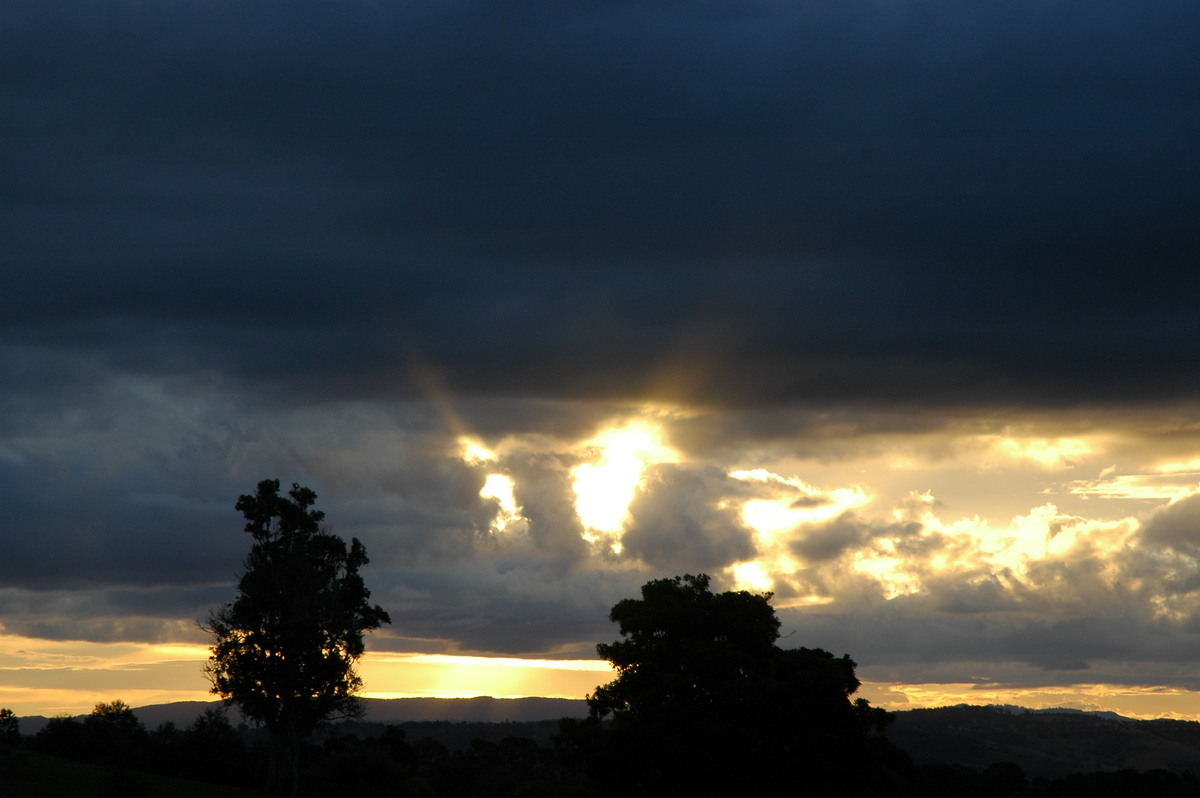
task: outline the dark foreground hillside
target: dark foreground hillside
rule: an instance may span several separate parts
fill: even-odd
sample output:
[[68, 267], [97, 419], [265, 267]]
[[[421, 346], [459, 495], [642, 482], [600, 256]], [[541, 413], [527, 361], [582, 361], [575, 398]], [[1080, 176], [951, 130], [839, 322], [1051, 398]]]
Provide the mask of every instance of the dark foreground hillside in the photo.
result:
[[266, 794], [254, 789], [179, 779], [130, 769], [84, 763], [34, 752], [0, 749], [0, 795], [4, 798], [145, 798], [164, 796], [175, 798], [266, 798]]
[[1028, 712], [995, 707], [961, 706], [933, 709], [920, 709], [897, 712], [887, 735], [918, 764], [941, 762], [981, 769], [996, 762], [1016, 762], [1029, 777], [1059, 778], [1072, 773], [1132, 769], [1140, 771], [1163, 770], [1200, 774], [1200, 722], [1167, 720], [1136, 721], [1086, 713]]

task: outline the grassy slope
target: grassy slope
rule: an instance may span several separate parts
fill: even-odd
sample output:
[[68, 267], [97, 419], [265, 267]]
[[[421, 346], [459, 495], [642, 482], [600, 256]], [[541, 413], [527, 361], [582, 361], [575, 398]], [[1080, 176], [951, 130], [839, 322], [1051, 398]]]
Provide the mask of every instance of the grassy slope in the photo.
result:
[[[137, 787], [144, 784], [145, 795], [151, 798], [263, 798], [266, 794], [258, 791], [168, 778], [149, 774], [114, 771], [102, 767], [87, 765], [56, 757], [25, 751], [0, 750], [0, 794], [5, 798], [97, 798], [105, 795], [138, 794]], [[116, 789], [121, 785], [127, 785], [131, 790]]]

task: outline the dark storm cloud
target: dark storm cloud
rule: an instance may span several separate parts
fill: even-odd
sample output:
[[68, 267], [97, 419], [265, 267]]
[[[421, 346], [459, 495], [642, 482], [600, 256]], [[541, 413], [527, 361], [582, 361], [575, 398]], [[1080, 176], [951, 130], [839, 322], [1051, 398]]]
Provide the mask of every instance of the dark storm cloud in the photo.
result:
[[[214, 505], [203, 497], [189, 496], [189, 476], [184, 468], [164, 463], [157, 473], [145, 464], [105, 463], [102, 455], [80, 460], [73, 468], [56, 459], [26, 457], [19, 463], [0, 461], [0, 493], [4, 501], [4, 550], [0, 562], [0, 583], [45, 587], [68, 587], [96, 580], [152, 586], [167, 581], [201, 582], [228, 579], [240, 560], [229, 551], [241, 541], [238, 526], [227, 523], [231, 508]], [[97, 474], [91, 469], [107, 465], [114, 470], [111, 475]], [[202, 490], [219, 490], [223, 480], [207, 484]], [[165, 487], [174, 476], [179, 482]]]
[[3, 206], [4, 339], [97, 351], [124, 370], [207, 369], [295, 393], [350, 395], [415, 389], [408, 366], [416, 356], [458, 391], [546, 396], [667, 396], [741, 402], [848, 397], [990, 402], [1170, 396], [1195, 386], [1186, 368], [1198, 345], [1190, 307], [1197, 250], [1200, 107], [1195, 87], [1200, 12], [1187, 3], [961, 3], [742, 4], [374, 3], [321, 4], [7, 3], [0, 35], [5, 144]]
[[[679, 421], [677, 447], [715, 462], [749, 442], [784, 441], [795, 457], [836, 456], [826, 440], [941, 429], [951, 402], [1037, 411], [1043, 404], [1177, 399], [1196, 387], [1200, 187], [1200, 7], [1180, 2], [835, 3], [411, 2], [9, 2], [0, 7], [0, 578], [0, 621], [9, 631], [72, 639], [169, 639], [236, 575], [248, 542], [232, 504], [262, 478], [314, 487], [335, 533], [360, 536], [371, 552], [370, 586], [396, 623], [376, 636], [379, 646], [537, 654], [610, 637], [607, 609], [651, 575], [718, 569], [755, 555], [754, 539], [729, 501], [753, 489], [714, 468], [656, 466], [657, 480], [633, 503], [624, 556], [592, 569], [569, 494], [568, 454], [512, 454], [495, 468], [514, 477], [526, 526], [494, 534], [497, 503], [478, 496], [488, 471], [455, 454], [458, 433], [480, 434], [490, 446], [515, 432], [577, 443], [632, 398], [667, 397], [713, 409]], [[1122, 653], [1120, 633], [1140, 641], [1132, 621], [1084, 646], [1084, 629], [975, 623], [973, 614], [1039, 608], [998, 581], [932, 586], [935, 619], [806, 622], [806, 642], [885, 662], [985, 656], [1063, 668]], [[844, 518], [795, 543], [815, 569], [869, 542], [876, 531]], [[1040, 571], [1036, 599], [1063, 611], [1089, 583], [1082, 571]], [[1145, 540], [1186, 550], [1191, 513], [1183, 504], [1146, 523]], [[847, 589], [878, 596], [878, 585], [863, 575]]]
[[151, 588], [137, 588], [53, 590], [0, 589], [0, 631], [37, 638], [99, 642], [198, 642], [206, 639], [197, 622], [207, 617], [210, 610], [229, 599], [229, 586], [223, 582], [219, 584], [167, 586]]

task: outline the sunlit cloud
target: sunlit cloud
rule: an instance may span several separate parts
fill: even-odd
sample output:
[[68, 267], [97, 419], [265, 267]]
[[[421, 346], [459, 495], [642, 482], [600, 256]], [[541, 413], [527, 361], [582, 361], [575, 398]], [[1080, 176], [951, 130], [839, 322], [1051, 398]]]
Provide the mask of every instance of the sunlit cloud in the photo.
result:
[[903, 557], [894, 555], [894, 544], [889, 540], [883, 539], [876, 542], [872, 550], [863, 552], [853, 556], [852, 565], [855, 571], [869, 576], [876, 580], [885, 599], [914, 594], [922, 590], [922, 583], [918, 576], [909, 570]]
[[767, 592], [773, 590], [775, 582], [770, 569], [766, 563], [754, 561], [734, 563], [730, 568], [734, 583], [736, 589], [758, 592]]
[[1160, 469], [1146, 473], [1118, 473], [1115, 467], [1105, 469], [1096, 480], [1074, 480], [1065, 486], [1066, 491], [1076, 495], [1094, 498], [1149, 501], [1177, 501], [1200, 490], [1200, 471], [1178, 464], [1172, 464]]
[[502, 532], [525, 520], [521, 513], [515, 497], [515, 486], [512, 478], [504, 474], [492, 473], [487, 476], [485, 483], [479, 494], [481, 498], [495, 500], [499, 506], [499, 510], [493, 524], [493, 531]]
[[514, 530], [526, 522], [515, 496], [515, 484], [513, 478], [507, 474], [490, 470], [496, 467], [498, 457], [496, 453], [477, 440], [467, 437], [462, 437], [458, 440], [462, 460], [469, 465], [483, 469], [487, 472], [478, 495], [481, 499], [494, 501], [497, 506], [495, 515], [491, 521], [490, 529], [494, 533], [501, 533]]
[[990, 435], [977, 437], [987, 453], [983, 461], [984, 466], [994, 466], [1003, 463], [1028, 463], [1047, 470], [1059, 470], [1071, 467], [1080, 459], [1095, 454], [1099, 445], [1099, 440], [1080, 438], [1048, 438]]
[[473, 439], [464, 437], [459, 440], [463, 460], [470, 465], [482, 465], [491, 463], [496, 460], [496, 454], [491, 450], [478, 441]]
[[[797, 542], [802, 539], [807, 529], [831, 521], [868, 504], [872, 497], [859, 487], [841, 488], [823, 491], [797, 477], [783, 477], [764, 468], [732, 470], [729, 476], [768, 494], [766, 498], [749, 498], [741, 503], [740, 513], [745, 524], [753, 531], [757, 555], [754, 560], [733, 563], [728, 569], [736, 588], [761, 591], [773, 590], [780, 580], [788, 581], [792, 589], [804, 592], [796, 583], [793, 575], [804, 567], [796, 552]], [[828, 597], [807, 592], [803, 597], [810, 601], [825, 601]]]
[[[539, 651], [540, 641], [516, 648], [493, 628], [479, 632], [478, 607], [502, 607], [495, 618], [517, 617], [554, 595], [556, 604], [590, 603], [586, 613], [572, 610], [541, 633], [566, 656], [576, 656], [604, 637], [606, 608], [647, 579], [703, 568], [723, 587], [773, 593], [776, 608], [799, 615], [886, 613], [900, 630], [930, 614], [1050, 628], [1055, 621], [1105, 613], [1183, 629], [1200, 608], [1193, 588], [1200, 576], [1192, 527], [1198, 470], [1186, 456], [1155, 463], [1155, 449], [1139, 450], [1125, 439], [1117, 465], [1105, 468], [1098, 459], [1113, 454], [1104, 435], [1062, 437], [934, 432], [892, 450], [893, 442], [857, 438], [827, 461], [795, 458], [753, 446], [711, 454], [676, 447], [676, 441], [695, 446], [695, 430], [669, 415], [613, 416], [597, 424], [598, 413], [570, 429], [600, 430], [589, 434], [508, 431], [485, 439], [466, 434], [441, 437], [435, 460], [413, 460], [415, 498], [441, 479], [452, 479], [446, 505], [466, 508], [456, 521], [471, 532], [454, 545], [469, 546], [486, 599], [444, 618], [449, 634], [432, 623], [403, 650], [444, 651], [441, 655], [401, 655], [370, 651], [360, 664], [369, 697], [581, 696], [606, 680], [607, 662], [460, 656], [451, 652]], [[200, 646], [86, 649], [70, 642], [57, 648], [23, 643], [0, 651], [0, 700], [84, 712], [98, 700], [197, 700], [209, 696], [200, 670], [208, 651]], [[1100, 686], [990, 682], [938, 661], [922, 669], [918, 685], [885, 675], [875, 680], [898, 706], [1010, 696], [1014, 703], [1110, 701]], [[389, 610], [408, 603], [415, 619], [435, 595], [437, 614], [455, 604], [416, 575], [391, 588], [384, 579], [375, 594]], [[1021, 656], [1073, 677], [1092, 677], [1086, 652], [1037, 653], [1037, 641]], [[42, 619], [22, 626], [23, 640], [64, 634], [56, 621], [68, 611], [40, 600]], [[392, 531], [388, 514], [413, 499], [370, 505], [373, 556]], [[584, 616], [597, 620], [594, 630], [577, 640], [562, 632]], [[333, 462], [348, 473], [359, 473], [351, 448], [342, 447]], [[988, 515], [972, 513], [979, 496], [996, 498]], [[1110, 696], [1131, 706], [1152, 698], [1130, 692]], [[10, 606], [26, 614], [31, 601], [9, 595]], [[584, 573], [595, 576], [583, 592], [573, 580]], [[931, 677], [935, 666], [944, 669], [944, 686]], [[381, 445], [400, 446], [402, 439], [393, 433]], [[796, 639], [795, 645], [822, 645], [821, 639]], [[75, 693], [87, 681], [100, 693]], [[93, 622], [75, 617], [76, 629]]]
[[586, 529], [589, 542], [606, 539], [616, 553], [621, 550], [620, 534], [628, 519], [629, 506], [642, 482], [645, 471], [651, 465], [677, 462], [680, 454], [664, 442], [662, 425], [648, 420], [634, 420], [604, 430], [581, 447], [590, 457], [573, 469], [573, 486], [576, 496], [576, 510]]
[[849, 510], [861, 507], [870, 501], [870, 496], [860, 488], [839, 488], [825, 493], [795, 477], [783, 477], [763, 469], [730, 471], [730, 476], [736, 479], [760, 483], [771, 488], [777, 496], [767, 499], [750, 499], [742, 505], [742, 517], [748, 525], [762, 535], [769, 536], [790, 531], [801, 525], [830, 520]]

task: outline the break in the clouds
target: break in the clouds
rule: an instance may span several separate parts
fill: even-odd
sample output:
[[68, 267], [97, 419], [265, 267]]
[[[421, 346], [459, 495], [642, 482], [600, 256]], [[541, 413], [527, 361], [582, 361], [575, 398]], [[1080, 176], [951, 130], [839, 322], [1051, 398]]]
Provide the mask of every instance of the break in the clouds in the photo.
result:
[[396, 623], [371, 639], [376, 651], [585, 657], [612, 634], [606, 610], [651, 577], [706, 570], [720, 586], [773, 591], [791, 642], [851, 652], [871, 679], [892, 684], [1196, 686], [1200, 437], [1196, 433], [1200, 227], [1200, 8], [1185, 2], [590, 3], [432, 2], [14, 2], [0, 13], [0, 626], [21, 639], [197, 643], [196, 621], [229, 591], [247, 545], [232, 504], [267, 476], [314, 486], [335, 532], [367, 543], [371, 586]]

